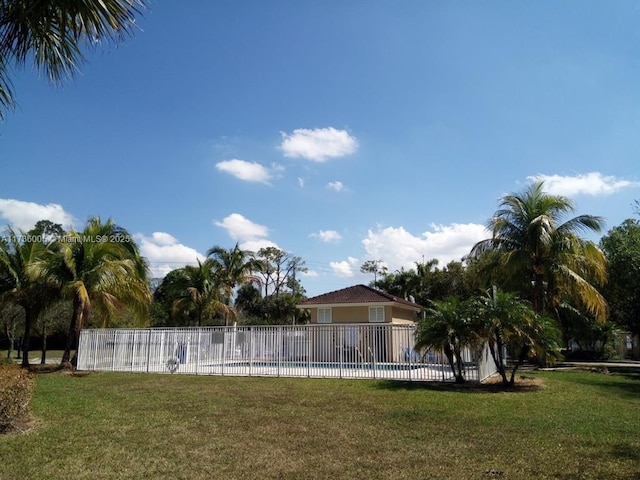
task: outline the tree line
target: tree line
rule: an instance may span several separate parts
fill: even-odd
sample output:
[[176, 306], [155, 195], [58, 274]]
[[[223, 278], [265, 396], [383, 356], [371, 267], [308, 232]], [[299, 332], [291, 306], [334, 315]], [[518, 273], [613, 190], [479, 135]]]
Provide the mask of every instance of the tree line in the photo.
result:
[[94, 216], [88, 220], [82, 231], [65, 231], [61, 225], [45, 220], [39, 221], [29, 232], [16, 232], [9, 226], [4, 236], [0, 237], [0, 318], [8, 345], [8, 358], [17, 343], [23, 366], [29, 366], [29, 353], [32, 334], [37, 333], [42, 342], [41, 364], [46, 362], [46, 343], [50, 333], [64, 331], [65, 342], [62, 362], [74, 361], [70, 354], [76, 351], [80, 330], [85, 327], [179, 326], [226, 325], [234, 323], [271, 324], [305, 322], [306, 315], [294, 308], [306, 295], [298, 276], [307, 269], [302, 259], [273, 247], [263, 248], [256, 253], [243, 250], [237, 245], [229, 249], [214, 245], [207, 253], [205, 260], [170, 271], [154, 289], [151, 284], [148, 264], [130, 233], [110, 219], [106, 221]]
[[294, 324], [306, 321], [306, 314], [296, 309], [296, 304], [305, 299], [305, 291], [300, 282], [299, 274], [307, 271], [304, 260], [274, 247], [262, 248], [256, 252], [242, 250], [237, 243], [231, 250], [216, 245], [207, 252], [207, 258], [194, 265], [173, 270], [166, 275], [154, 293], [152, 322], [154, 326], [190, 326], [244, 324]]
[[[412, 300], [425, 307], [425, 318], [420, 322], [418, 346], [441, 348], [462, 381], [462, 348], [487, 341], [499, 367], [504, 364], [504, 350], [508, 350], [515, 367], [530, 358], [553, 359], [572, 341], [582, 350], [604, 356], [606, 345], [617, 328], [640, 334], [640, 224], [631, 218], [609, 231], [597, 245], [580, 237], [586, 231], [601, 232], [603, 219], [588, 215], [569, 217], [575, 206], [569, 198], [545, 194], [541, 182], [520, 193], [505, 196], [488, 224], [492, 237], [478, 243], [465, 258], [440, 267], [435, 259], [415, 263], [415, 268], [388, 271], [382, 260], [369, 260], [360, 270], [374, 274], [373, 286], [394, 295]], [[213, 246], [202, 261], [170, 271], [158, 284], [149, 278], [149, 267], [130, 233], [113, 221], [90, 218], [81, 231], [66, 231], [59, 225], [42, 219], [29, 232], [17, 232], [9, 227], [0, 239], [0, 321], [9, 352], [18, 344], [26, 367], [32, 333], [43, 342], [42, 364], [45, 360], [47, 337], [56, 332], [64, 338], [63, 362], [69, 361], [77, 347], [78, 333], [83, 327], [180, 326], [305, 323], [309, 318], [295, 306], [306, 298], [299, 276], [307, 270], [303, 259], [271, 246], [252, 253], [239, 247]]]
[[[561, 349], [573, 342], [583, 353], [603, 357], [616, 331], [623, 330], [640, 335], [640, 223], [629, 218], [602, 237], [598, 245], [581, 237], [586, 233], [601, 233], [604, 225], [603, 218], [590, 215], [571, 216], [575, 209], [575, 203], [567, 197], [545, 194], [543, 182], [538, 182], [517, 193], [506, 195], [501, 199], [498, 209], [486, 225], [492, 236], [476, 244], [464, 259], [439, 268], [437, 260], [416, 262], [415, 268], [389, 272], [381, 259], [365, 262], [360, 270], [375, 274], [373, 285], [392, 294], [411, 299], [426, 307], [425, 317], [420, 323], [418, 346], [442, 348], [459, 382], [463, 380], [462, 348], [487, 344], [505, 383], [513, 383], [516, 370], [525, 361], [532, 358], [547, 362], [560, 357]], [[508, 379], [504, 355], [507, 350], [513, 360], [511, 375]], [[636, 202], [635, 213], [640, 213]]]

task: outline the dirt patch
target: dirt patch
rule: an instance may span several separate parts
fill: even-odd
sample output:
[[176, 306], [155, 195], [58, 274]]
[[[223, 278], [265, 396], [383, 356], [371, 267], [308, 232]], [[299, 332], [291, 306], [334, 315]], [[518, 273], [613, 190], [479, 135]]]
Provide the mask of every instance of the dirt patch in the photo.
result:
[[50, 373], [58, 371], [64, 368], [58, 364], [31, 364], [29, 367], [29, 371], [35, 374]]
[[533, 376], [523, 375], [516, 376], [514, 385], [510, 386], [503, 386], [502, 378], [499, 374], [495, 374], [484, 380], [483, 384], [490, 388], [494, 388], [506, 390], [533, 390], [545, 387], [544, 382], [542, 379]]
[[0, 431], [0, 437], [6, 437], [16, 435], [20, 435], [29, 433], [35, 430], [40, 427], [40, 422], [34, 418], [29, 415], [29, 417], [18, 420], [12, 423], [8, 428], [3, 431]]

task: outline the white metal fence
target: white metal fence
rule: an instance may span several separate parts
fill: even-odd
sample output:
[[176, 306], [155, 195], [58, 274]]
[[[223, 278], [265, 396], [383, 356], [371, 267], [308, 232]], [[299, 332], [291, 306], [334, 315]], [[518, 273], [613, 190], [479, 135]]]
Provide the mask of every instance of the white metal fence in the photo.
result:
[[[208, 375], [314, 377], [394, 379], [412, 381], [448, 381], [453, 379], [449, 365], [440, 352], [419, 352], [415, 350], [415, 326], [387, 324], [381, 325], [362, 324], [334, 325], [213, 327], [144, 329], [94, 329], [81, 331], [78, 354], [78, 370], [199, 374]], [[497, 371], [486, 347], [480, 354], [467, 349], [464, 353], [465, 377], [469, 380], [482, 380]]]

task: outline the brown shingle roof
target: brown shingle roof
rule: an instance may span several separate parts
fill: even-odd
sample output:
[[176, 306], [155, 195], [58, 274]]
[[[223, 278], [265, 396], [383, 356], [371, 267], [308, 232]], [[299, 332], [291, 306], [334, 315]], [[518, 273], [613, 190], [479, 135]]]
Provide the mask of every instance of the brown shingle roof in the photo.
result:
[[421, 306], [415, 303], [375, 289], [364, 285], [357, 285], [334, 291], [310, 298], [305, 301], [297, 305], [302, 308], [313, 305], [338, 304], [352, 304], [375, 303], [385, 303], [392, 302], [410, 308], [422, 310]]

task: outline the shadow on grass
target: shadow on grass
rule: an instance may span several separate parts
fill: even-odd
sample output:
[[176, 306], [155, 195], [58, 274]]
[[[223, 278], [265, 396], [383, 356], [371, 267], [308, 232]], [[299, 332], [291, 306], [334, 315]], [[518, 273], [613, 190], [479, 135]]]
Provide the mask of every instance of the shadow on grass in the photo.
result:
[[53, 364], [33, 364], [28, 367], [29, 372], [36, 375], [47, 374], [55, 374], [66, 375], [74, 377], [84, 377], [88, 376], [93, 372], [82, 371], [78, 371], [71, 367], [67, 365]]
[[636, 398], [640, 397], [640, 370], [633, 368], [611, 368], [606, 371], [589, 369], [591, 370], [584, 369], [592, 375], [584, 375], [575, 379], [575, 383], [603, 388], [616, 393]]
[[536, 378], [524, 376], [517, 377], [515, 385], [509, 386], [503, 386], [499, 378], [483, 383], [472, 381], [468, 381], [462, 384], [458, 384], [451, 382], [423, 382], [395, 381], [391, 380], [387, 381], [381, 381], [377, 383], [377, 388], [385, 390], [424, 391], [437, 391], [478, 394], [482, 393], [486, 394], [499, 393], [522, 393], [526, 392], [537, 391], [544, 387], [541, 380]]
[[[590, 476], [587, 476], [583, 473], [579, 473], [563, 474], [561, 473], [554, 477], [560, 480], [583, 480], [586, 478], [594, 478]], [[638, 480], [640, 477], [640, 471], [635, 473], [631, 473], [627, 475], [623, 474], [615, 473], [615, 475], [604, 477], [596, 477], [599, 478], [608, 478], [618, 480]]]
[[[640, 479], [640, 470], [637, 470], [640, 460], [640, 452], [636, 446], [628, 442], [621, 442], [610, 445], [605, 449], [602, 444], [595, 440], [587, 441], [582, 440], [580, 443], [583, 448], [582, 459], [584, 465], [599, 466], [595, 472], [588, 468], [578, 472], [559, 472], [553, 477], [562, 480], [582, 480], [588, 478], [626, 480], [636, 480]], [[603, 466], [608, 464], [611, 465], [612, 471], [607, 471]]]
[[[635, 447], [631, 445], [624, 443], [619, 443], [613, 447], [610, 453], [611, 456], [624, 460], [629, 460], [635, 462], [640, 462], [640, 451]], [[640, 478], [640, 476], [637, 477]]]
[[58, 364], [32, 364], [27, 368], [31, 373], [38, 374], [51, 373], [60, 371], [66, 369], [66, 367], [62, 365]]

